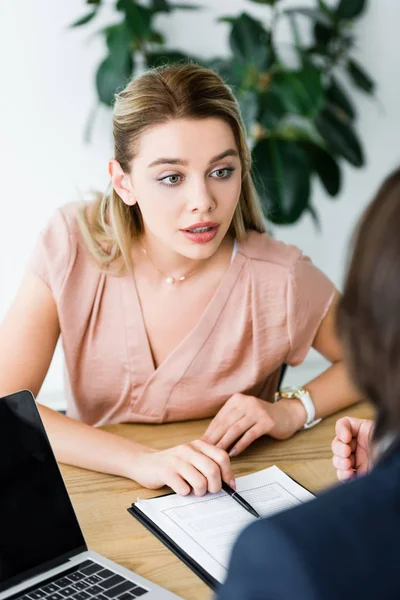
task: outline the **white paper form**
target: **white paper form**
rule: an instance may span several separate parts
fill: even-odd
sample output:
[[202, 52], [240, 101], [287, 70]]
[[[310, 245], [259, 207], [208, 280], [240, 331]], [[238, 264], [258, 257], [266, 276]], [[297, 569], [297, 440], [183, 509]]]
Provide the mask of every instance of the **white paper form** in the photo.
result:
[[[223, 491], [213, 494], [209, 493], [202, 497], [197, 497], [193, 494], [184, 497], [174, 494], [146, 500], [139, 500], [134, 504], [157, 525], [181, 548], [217, 580], [222, 583], [226, 577], [230, 553], [236, 539], [243, 528], [256, 520], [255, 518]], [[261, 471], [236, 479], [238, 493], [250, 503], [263, 518], [311, 499], [313, 495], [291, 479], [275, 465]]]

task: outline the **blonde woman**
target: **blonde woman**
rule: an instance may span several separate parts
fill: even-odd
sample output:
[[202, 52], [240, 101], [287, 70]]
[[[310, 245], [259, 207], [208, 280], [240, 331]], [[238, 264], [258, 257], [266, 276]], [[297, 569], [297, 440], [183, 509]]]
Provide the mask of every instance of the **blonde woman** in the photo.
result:
[[[113, 120], [115, 155], [109, 162], [112, 192], [80, 210], [74, 204], [60, 209], [40, 237], [23, 284], [0, 329], [0, 396], [25, 387], [38, 394], [61, 334], [68, 377], [68, 417], [40, 405], [40, 411], [59, 461], [134, 479], [150, 489], [168, 485], [180, 494], [214, 492], [221, 488], [221, 478], [235, 486], [229, 457], [242, 452], [253, 440], [265, 434], [282, 439], [357, 400], [341, 362], [341, 351], [333, 329], [337, 294], [332, 284], [298, 249], [269, 238], [250, 176], [251, 163], [236, 100], [217, 74], [193, 64], [160, 68], [145, 73], [116, 96]], [[158, 423], [214, 416], [202, 439], [160, 452], [95, 428], [100, 425], [122, 422]], [[272, 403], [282, 363], [301, 364], [311, 345], [334, 364], [324, 373], [305, 387], [283, 393]]]

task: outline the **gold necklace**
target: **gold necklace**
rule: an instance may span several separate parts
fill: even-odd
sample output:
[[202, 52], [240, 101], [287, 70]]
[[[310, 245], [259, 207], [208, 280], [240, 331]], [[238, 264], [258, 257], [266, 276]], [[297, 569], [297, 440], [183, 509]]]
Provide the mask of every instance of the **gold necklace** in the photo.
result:
[[180, 283], [184, 281], [190, 277], [198, 271], [198, 268], [194, 269], [192, 272], [185, 276], [182, 276], [178, 278], [174, 278], [173, 276], [169, 276], [162, 272], [153, 262], [147, 252], [143, 247], [141, 247], [142, 251], [149, 261], [154, 268], [165, 278], [165, 282], [169, 285], [175, 284], [176, 283]]

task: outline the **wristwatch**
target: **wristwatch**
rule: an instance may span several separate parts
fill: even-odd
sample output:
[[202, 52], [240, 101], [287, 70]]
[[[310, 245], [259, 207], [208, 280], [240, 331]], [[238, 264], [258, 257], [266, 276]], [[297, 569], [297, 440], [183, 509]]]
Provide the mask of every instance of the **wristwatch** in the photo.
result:
[[302, 428], [303, 429], [308, 429], [318, 424], [322, 419], [315, 419], [315, 407], [311, 397], [308, 391], [301, 387], [291, 386], [293, 387], [285, 387], [275, 393], [275, 402], [280, 400], [282, 398], [286, 398], [291, 399], [295, 398], [300, 400], [306, 412], [307, 417], [306, 422]]

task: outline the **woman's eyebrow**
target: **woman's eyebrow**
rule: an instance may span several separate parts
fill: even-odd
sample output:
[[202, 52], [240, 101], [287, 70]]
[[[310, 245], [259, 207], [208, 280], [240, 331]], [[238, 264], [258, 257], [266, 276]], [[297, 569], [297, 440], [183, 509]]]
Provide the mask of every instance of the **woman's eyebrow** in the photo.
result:
[[[188, 165], [188, 161], [178, 158], [170, 158], [162, 157], [155, 160], [148, 165], [149, 168], [152, 167], [165, 164], [186, 166]], [[210, 159], [208, 164], [210, 165], [229, 156], [238, 157], [238, 153], [235, 149], [231, 148], [217, 155]]]

